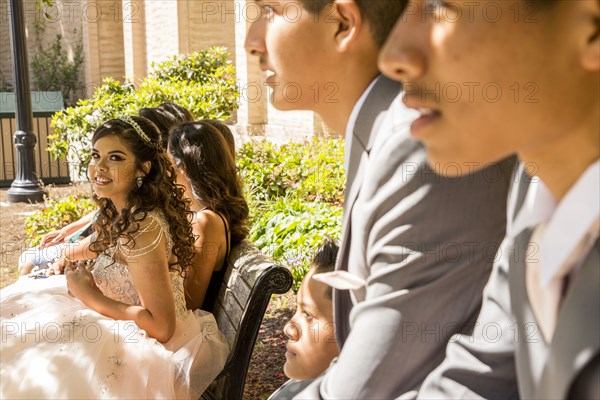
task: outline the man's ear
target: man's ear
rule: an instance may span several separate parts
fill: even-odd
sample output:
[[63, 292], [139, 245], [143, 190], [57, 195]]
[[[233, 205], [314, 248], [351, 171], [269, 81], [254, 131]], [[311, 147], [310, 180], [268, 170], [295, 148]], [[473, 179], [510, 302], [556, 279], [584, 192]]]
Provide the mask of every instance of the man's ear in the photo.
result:
[[362, 29], [365, 29], [365, 26], [360, 9], [354, 0], [336, 0], [333, 5], [335, 18], [337, 19], [338, 27], [335, 38], [337, 50], [342, 52], [347, 50], [357, 41]]
[[582, 66], [587, 70], [592, 71], [600, 71], [600, 6], [598, 1], [588, 1], [584, 2], [580, 2], [584, 8], [587, 15], [584, 32], [585, 36], [582, 36], [580, 41], [581, 53], [580, 52]]

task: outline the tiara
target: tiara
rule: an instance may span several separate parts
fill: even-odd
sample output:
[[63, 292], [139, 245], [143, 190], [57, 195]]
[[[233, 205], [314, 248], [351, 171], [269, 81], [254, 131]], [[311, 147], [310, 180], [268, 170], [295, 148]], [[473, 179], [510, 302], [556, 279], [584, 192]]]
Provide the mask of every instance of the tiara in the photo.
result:
[[134, 129], [138, 134], [150, 147], [158, 149], [158, 147], [151, 139], [142, 129], [131, 117], [127, 116], [122, 116], [118, 118], [118, 119], [132, 126]]

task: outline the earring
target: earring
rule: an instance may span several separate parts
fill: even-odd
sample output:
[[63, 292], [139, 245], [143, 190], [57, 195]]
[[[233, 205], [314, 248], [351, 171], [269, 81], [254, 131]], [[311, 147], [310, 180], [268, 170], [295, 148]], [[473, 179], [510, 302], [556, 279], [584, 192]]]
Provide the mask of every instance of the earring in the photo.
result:
[[139, 189], [142, 186], [143, 182], [143, 178], [140, 176], [139, 175], [136, 179], [136, 184]]

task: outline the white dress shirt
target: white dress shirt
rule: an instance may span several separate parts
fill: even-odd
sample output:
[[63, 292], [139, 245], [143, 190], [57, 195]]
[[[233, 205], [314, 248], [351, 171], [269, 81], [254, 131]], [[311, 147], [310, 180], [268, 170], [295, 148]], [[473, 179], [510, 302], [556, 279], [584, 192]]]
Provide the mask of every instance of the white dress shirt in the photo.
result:
[[[541, 286], [546, 287], [573, 252], [593, 227], [597, 226], [600, 210], [600, 159], [589, 166], [558, 204], [541, 179], [534, 177], [530, 186], [523, 206], [513, 224], [509, 224], [508, 229], [509, 236], [514, 238], [524, 229], [534, 227], [542, 223], [547, 224], [539, 239], [541, 271], [540, 272]], [[598, 236], [597, 229], [589, 237], [593, 245]], [[571, 267], [576, 268], [577, 264]]]

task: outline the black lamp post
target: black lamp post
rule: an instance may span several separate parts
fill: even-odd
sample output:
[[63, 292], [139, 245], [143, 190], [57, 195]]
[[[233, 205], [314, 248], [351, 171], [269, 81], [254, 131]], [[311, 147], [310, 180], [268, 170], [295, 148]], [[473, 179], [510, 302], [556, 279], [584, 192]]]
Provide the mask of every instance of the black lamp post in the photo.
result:
[[11, 41], [13, 52], [13, 69], [15, 96], [15, 110], [17, 125], [17, 129], [14, 135], [14, 142], [16, 150], [17, 160], [16, 177], [7, 193], [8, 202], [42, 202], [45, 193], [36, 174], [34, 150], [37, 141], [36, 136], [33, 132], [33, 125], [31, 99], [29, 84], [28, 62], [22, 0], [10, 0], [11, 14], [10, 22], [11, 28]]

